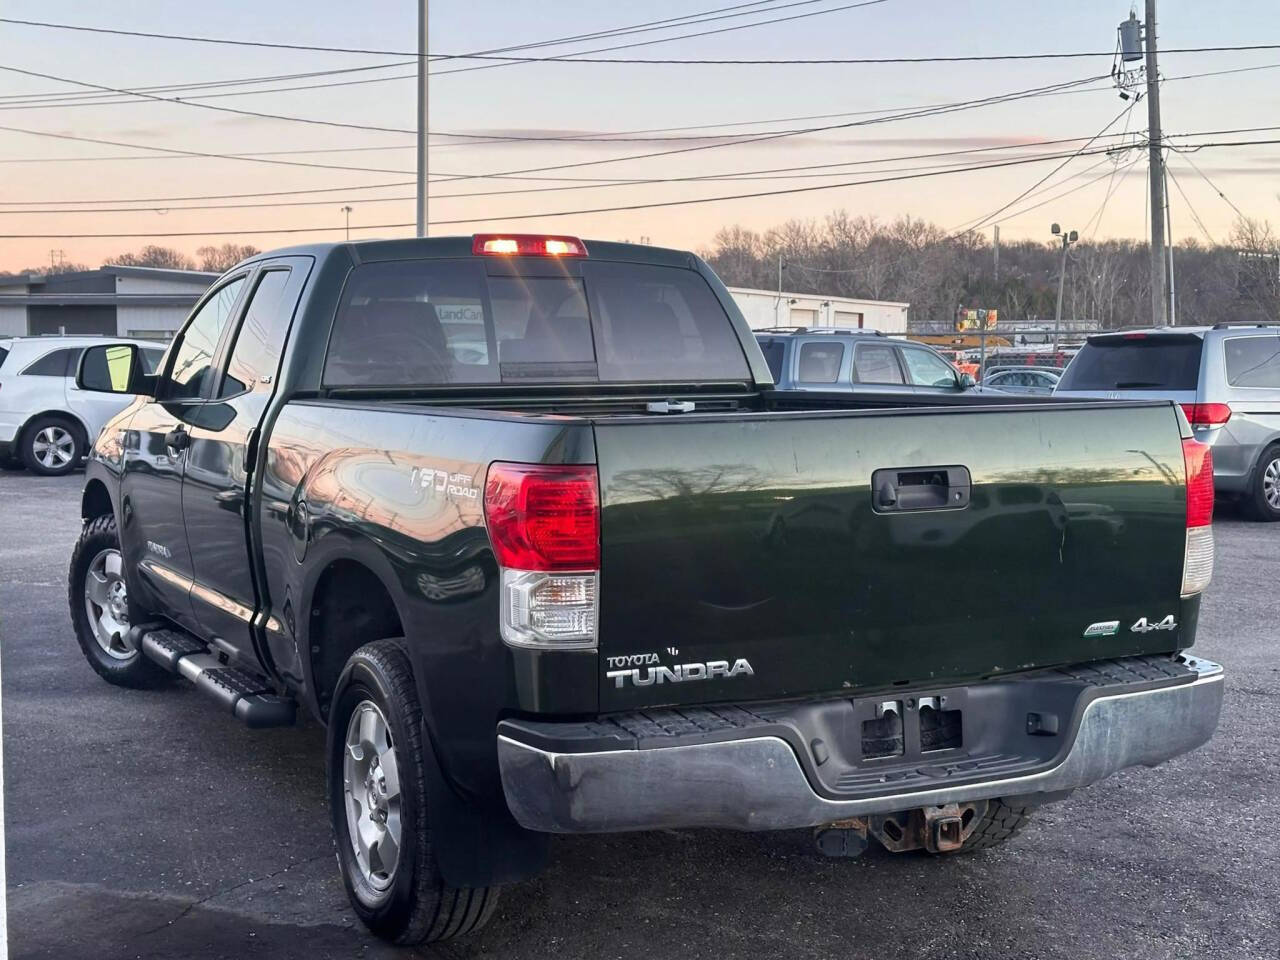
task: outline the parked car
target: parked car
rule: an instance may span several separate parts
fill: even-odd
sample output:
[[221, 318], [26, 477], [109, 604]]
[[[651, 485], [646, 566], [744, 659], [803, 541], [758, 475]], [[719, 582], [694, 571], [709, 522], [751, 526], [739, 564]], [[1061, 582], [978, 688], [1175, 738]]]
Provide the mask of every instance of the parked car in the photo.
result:
[[[1076, 403], [973, 393], [912, 346], [874, 336], [781, 338], [854, 354], [861, 378], [900, 392], [778, 390], [742, 314], [708, 265], [690, 252], [561, 237], [485, 236], [310, 245], [257, 256], [226, 273], [197, 305], [155, 376], [129, 347], [93, 347], [81, 366], [80, 387], [138, 394], [100, 433], [86, 471], [82, 533], [69, 562], [73, 631], [90, 666], [113, 685], [150, 687], [175, 672], [251, 728], [291, 723], [299, 704], [327, 726], [327, 787], [340, 870], [356, 914], [380, 936], [406, 943], [469, 933], [491, 917], [500, 887], [533, 876], [546, 862], [549, 834], [703, 827], [755, 830], [814, 828], [824, 853], [856, 856], [871, 839], [890, 850], [949, 853], [987, 848], [1014, 836], [1036, 806], [1132, 765], [1152, 765], [1205, 743], [1218, 722], [1223, 670], [1188, 655], [1213, 563], [1209, 453], [1169, 402]], [[910, 391], [909, 370], [950, 376], [951, 398]], [[445, 325], [466, 308], [484, 337]], [[954, 598], [992, 597], [981, 617]], [[140, 724], [128, 749], [146, 750], [147, 727]]]
[[1028, 395], [1047, 395], [1052, 394], [1061, 377], [1062, 369], [1025, 366], [1003, 368], [991, 368], [982, 382], [983, 386], [999, 390], [1004, 393]]
[[1211, 327], [1171, 327], [1091, 336], [1065, 372], [1054, 394], [1061, 397], [1154, 398], [1171, 399], [1181, 404], [1197, 439], [1213, 448], [1215, 490], [1221, 495], [1239, 499], [1254, 519], [1280, 522], [1280, 323], [1220, 323]]
[[930, 346], [912, 341], [892, 339], [872, 330], [797, 327], [756, 330], [755, 335], [777, 386], [786, 389], [916, 395], [955, 395], [974, 389], [973, 376], [962, 373]]
[[[84, 347], [104, 344], [104, 337], [84, 336], [37, 336], [0, 339], [0, 460], [9, 466], [22, 466], [41, 475], [65, 475], [79, 465], [103, 424], [127, 405], [128, 399], [77, 389], [74, 378]], [[163, 345], [143, 341], [112, 338], [109, 342], [136, 344], [141, 350], [140, 356], [153, 372], [165, 351]]]

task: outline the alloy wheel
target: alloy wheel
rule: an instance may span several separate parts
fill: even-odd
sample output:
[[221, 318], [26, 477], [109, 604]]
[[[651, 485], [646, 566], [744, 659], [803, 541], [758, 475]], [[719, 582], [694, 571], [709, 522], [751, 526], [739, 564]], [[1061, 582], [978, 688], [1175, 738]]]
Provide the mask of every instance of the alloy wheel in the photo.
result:
[[1263, 475], [1263, 494], [1269, 506], [1274, 510], [1280, 510], [1280, 457], [1272, 460], [1266, 465]]
[[130, 628], [127, 587], [123, 575], [122, 557], [118, 550], [109, 548], [96, 553], [86, 570], [84, 587], [84, 597], [88, 622], [100, 647], [111, 657], [118, 660], [127, 660], [137, 654], [125, 645], [124, 638]]
[[51, 424], [36, 432], [32, 442], [32, 450], [36, 460], [47, 469], [54, 470], [61, 469], [71, 462], [75, 452], [75, 438], [69, 430], [62, 426]]
[[345, 739], [344, 764], [344, 795], [349, 838], [357, 865], [364, 879], [378, 891], [389, 889], [394, 878], [402, 843], [402, 813], [400, 784], [397, 757], [386, 718], [378, 706], [370, 700], [363, 700], [357, 705], [350, 718]]

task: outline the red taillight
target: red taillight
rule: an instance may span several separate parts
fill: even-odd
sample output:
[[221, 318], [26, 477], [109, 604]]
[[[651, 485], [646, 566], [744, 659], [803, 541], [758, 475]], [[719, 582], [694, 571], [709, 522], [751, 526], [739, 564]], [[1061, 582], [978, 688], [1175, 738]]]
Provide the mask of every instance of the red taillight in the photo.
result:
[[597, 471], [594, 466], [562, 466], [519, 464], [495, 462], [488, 471], [484, 502], [486, 521], [498, 563], [505, 568], [527, 571], [596, 570], [599, 566], [599, 505]]
[[1207, 526], [1212, 522], [1214, 502], [1214, 485], [1211, 447], [1192, 439], [1185, 439], [1182, 444], [1187, 478], [1186, 487], [1186, 527], [1190, 528]]
[[1227, 423], [1232, 413], [1230, 407], [1223, 403], [1185, 403], [1181, 405], [1189, 422], [1193, 425], [1221, 425]]
[[473, 237], [473, 255], [572, 257], [587, 257], [587, 251], [582, 241], [574, 237], [518, 234], [478, 234]]

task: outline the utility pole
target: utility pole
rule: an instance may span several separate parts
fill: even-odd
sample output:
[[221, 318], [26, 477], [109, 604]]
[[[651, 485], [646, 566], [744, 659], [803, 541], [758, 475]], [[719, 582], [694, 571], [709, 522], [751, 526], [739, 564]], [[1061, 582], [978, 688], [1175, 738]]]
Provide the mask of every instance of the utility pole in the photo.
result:
[[428, 0], [418, 0], [418, 89], [417, 112], [417, 188], [416, 237], [428, 236]]
[[1167, 300], [1168, 320], [1169, 325], [1177, 325], [1174, 261], [1174, 248], [1171, 215], [1171, 200], [1168, 188], [1166, 166], [1164, 192], [1166, 205], [1165, 210], [1167, 249], [1167, 284], [1168, 296]]
[[345, 214], [346, 220], [345, 224], [346, 240], [349, 242], [350, 214], [353, 210], [353, 207], [349, 205], [345, 205], [339, 209]]
[[1157, 35], [1156, 0], [1145, 0], [1145, 44], [1149, 139], [1149, 170], [1151, 221], [1151, 246], [1150, 250], [1152, 326], [1161, 326], [1166, 322], [1165, 297], [1166, 277], [1164, 215], [1165, 208], [1159, 80], [1157, 56]]
[[999, 278], [999, 260], [1000, 230], [999, 225], [994, 225], [994, 234], [993, 251], [994, 261], [993, 265], [994, 279], [997, 283]]
[[782, 299], [782, 285], [784, 264], [782, 255], [780, 252], [778, 256], [777, 293], [777, 297], [775, 303], [775, 327], [779, 327], [780, 311], [780, 306]]
[[1076, 230], [1062, 231], [1058, 223], [1052, 223], [1051, 228], [1051, 233], [1056, 236], [1060, 234], [1062, 251], [1053, 338], [1053, 349], [1056, 354], [1058, 349], [1064, 291], [1065, 274], [1067, 265], [1067, 252], [1070, 244], [1077, 241], [1078, 235]]

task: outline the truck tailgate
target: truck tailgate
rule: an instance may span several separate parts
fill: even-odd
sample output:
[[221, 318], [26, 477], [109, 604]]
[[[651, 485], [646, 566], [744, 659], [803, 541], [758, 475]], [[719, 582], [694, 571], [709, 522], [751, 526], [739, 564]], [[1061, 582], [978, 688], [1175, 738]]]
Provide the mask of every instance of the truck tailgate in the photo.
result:
[[[602, 499], [600, 607], [601, 709], [795, 696], [958, 680], [1045, 666], [1178, 649], [1183, 623], [1180, 589], [1185, 543], [1185, 470], [1176, 413], [1171, 405], [1120, 403], [1004, 407], [601, 419], [594, 422]], [[939, 488], [908, 490], [915, 483], [949, 477], [947, 508], [926, 505]], [[1131, 630], [1141, 618], [1164, 629]], [[893, 492], [880, 493], [885, 478], [895, 481]], [[897, 505], [881, 503], [897, 491]]]

